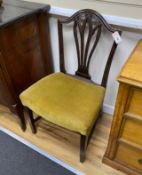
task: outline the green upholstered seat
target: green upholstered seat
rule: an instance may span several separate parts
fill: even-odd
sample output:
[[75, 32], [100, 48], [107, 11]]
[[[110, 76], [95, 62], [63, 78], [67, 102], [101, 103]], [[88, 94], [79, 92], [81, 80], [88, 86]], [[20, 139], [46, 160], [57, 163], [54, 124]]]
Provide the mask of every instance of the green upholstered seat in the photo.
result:
[[29, 108], [37, 114], [46, 120], [63, 127], [68, 129], [79, 133], [86, 136], [88, 132], [91, 128], [94, 123], [99, 112], [103, 101], [105, 88], [73, 78], [63, 73], [55, 73], [50, 75], [43, 78], [23, 92], [21, 93], [20, 98], [23, 105]]

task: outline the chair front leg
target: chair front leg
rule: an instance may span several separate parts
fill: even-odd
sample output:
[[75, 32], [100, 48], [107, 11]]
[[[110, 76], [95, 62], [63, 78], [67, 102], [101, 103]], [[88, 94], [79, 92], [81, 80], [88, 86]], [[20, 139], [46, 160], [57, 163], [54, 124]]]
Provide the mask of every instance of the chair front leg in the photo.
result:
[[80, 162], [83, 163], [85, 161], [86, 155], [87, 144], [88, 140], [88, 136], [81, 135], [80, 138]]
[[30, 109], [26, 107], [25, 109], [26, 109], [28, 116], [28, 120], [33, 134], [35, 134], [37, 131], [35, 124], [35, 121], [33, 117], [33, 113]]
[[15, 108], [16, 112], [19, 117], [21, 129], [24, 131], [26, 130], [26, 126], [24, 114], [23, 107], [21, 103], [18, 103]]

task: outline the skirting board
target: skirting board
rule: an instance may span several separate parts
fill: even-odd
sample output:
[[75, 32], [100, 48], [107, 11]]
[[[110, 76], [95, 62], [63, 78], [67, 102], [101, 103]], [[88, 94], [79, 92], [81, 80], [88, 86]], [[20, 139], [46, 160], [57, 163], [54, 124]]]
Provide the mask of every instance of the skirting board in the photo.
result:
[[109, 105], [105, 104], [103, 104], [103, 112], [108, 114], [113, 115], [114, 111], [114, 106]]

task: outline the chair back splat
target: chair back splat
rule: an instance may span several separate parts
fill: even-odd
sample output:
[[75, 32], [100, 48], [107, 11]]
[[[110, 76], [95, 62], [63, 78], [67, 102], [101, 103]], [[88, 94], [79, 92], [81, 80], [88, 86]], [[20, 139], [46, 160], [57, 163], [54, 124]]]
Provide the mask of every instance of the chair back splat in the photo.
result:
[[[117, 31], [111, 27], [101, 15], [97, 12], [93, 10], [89, 9], [85, 9], [77, 12], [73, 15], [70, 17], [63, 20], [58, 20], [58, 26], [59, 42], [60, 62], [60, 71], [66, 73], [64, 61], [64, 53], [63, 32], [63, 24], [68, 24], [72, 22], [73, 22], [73, 31], [75, 42], [77, 54], [78, 64], [78, 68], [76, 72], [76, 75], [78, 75], [88, 79], [92, 79], [91, 78], [89, 74], [89, 67], [92, 56], [96, 48], [100, 38], [102, 31], [102, 27], [106, 29], [107, 31], [113, 33]], [[114, 41], [109, 56], [107, 60], [102, 79], [101, 86], [106, 87], [109, 72], [113, 58], [117, 45]], [[86, 34], [88, 29], [88, 33], [87, 40], [85, 40], [85, 34]]]

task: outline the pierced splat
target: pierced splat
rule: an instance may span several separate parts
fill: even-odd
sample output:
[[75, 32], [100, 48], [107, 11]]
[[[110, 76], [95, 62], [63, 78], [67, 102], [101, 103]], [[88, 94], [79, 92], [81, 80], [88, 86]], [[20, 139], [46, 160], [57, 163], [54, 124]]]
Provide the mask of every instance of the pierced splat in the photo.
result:
[[[88, 71], [91, 58], [94, 51], [98, 43], [101, 33], [101, 24], [100, 22], [95, 20], [93, 15], [88, 13], [87, 13], [80, 16], [79, 16], [75, 19], [74, 26], [74, 35], [77, 52], [78, 60], [78, 69], [76, 72], [77, 75], [80, 75], [90, 79], [90, 77]], [[88, 34], [86, 42], [85, 41], [85, 36], [87, 32]], [[91, 44], [92, 41], [93, 43], [92, 47], [90, 46]], [[79, 30], [79, 38], [77, 33]], [[95, 39], [94, 40], [93, 36], [96, 35]], [[88, 32], [85, 31], [89, 30], [88, 31]], [[93, 42], [92, 40], [93, 37]], [[79, 43], [80, 40], [80, 45]]]
[[[103, 27], [108, 31], [112, 33], [116, 31], [112, 28], [98, 12], [88, 9], [86, 9], [84, 10], [79, 11], [72, 16], [64, 20], [58, 20], [59, 43], [60, 53], [60, 65], [61, 71], [65, 73], [64, 60], [63, 38], [62, 24], [67, 24], [71, 22], [75, 22], [73, 24], [73, 31], [75, 42], [77, 54], [78, 62], [78, 68], [75, 74], [89, 79], [91, 78], [88, 71], [89, 69], [90, 62], [93, 54], [96, 48], [98, 43], [101, 36], [102, 28]], [[114, 42], [113, 45], [109, 55], [109, 57], [106, 64], [105, 71], [102, 81], [101, 85], [105, 87], [107, 83], [108, 75], [109, 71], [112, 61], [113, 56], [115, 52], [117, 46]]]

